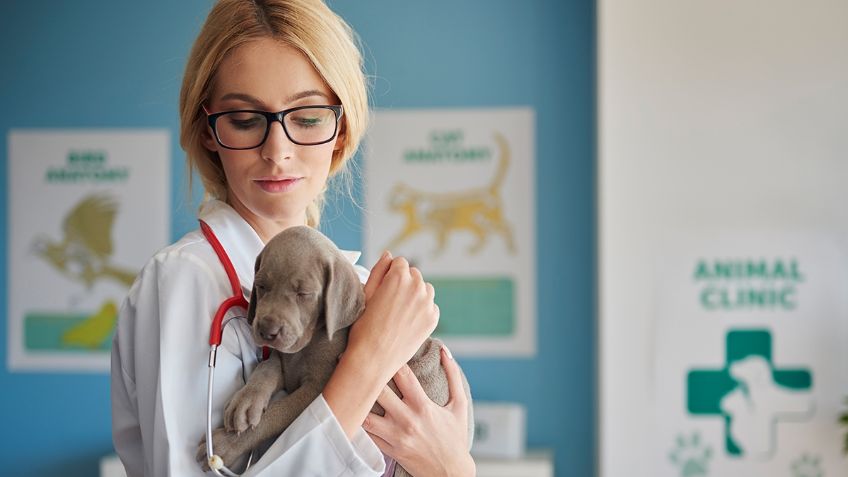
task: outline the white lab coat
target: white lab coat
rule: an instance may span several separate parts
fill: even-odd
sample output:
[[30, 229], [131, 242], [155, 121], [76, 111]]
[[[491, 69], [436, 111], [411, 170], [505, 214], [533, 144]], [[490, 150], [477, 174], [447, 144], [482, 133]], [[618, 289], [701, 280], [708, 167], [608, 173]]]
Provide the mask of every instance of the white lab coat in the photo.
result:
[[[142, 269], [121, 307], [112, 349], [111, 386], [113, 441], [129, 477], [187, 477], [204, 475], [195, 458], [196, 450], [205, 430], [210, 325], [215, 311], [232, 293], [224, 268], [201, 232], [197, 230], [156, 254]], [[323, 397], [319, 396], [251, 468], [246, 476], [379, 476], [386, 470], [383, 455], [361, 427], [352, 440], [348, 439]], [[245, 320], [234, 320], [225, 330], [217, 358], [214, 392], [213, 427], [221, 426], [223, 409], [231, 395], [240, 388], [258, 362], [256, 348]], [[263, 243], [253, 229], [228, 205], [219, 201], [208, 201], [201, 209], [200, 216], [212, 229], [231, 259], [246, 297], [252, 287], [254, 263]], [[368, 271], [357, 265], [361, 280], [366, 278]], [[358, 259], [359, 253], [347, 253], [353, 263]], [[244, 314], [243, 310], [234, 309], [230, 314]]]

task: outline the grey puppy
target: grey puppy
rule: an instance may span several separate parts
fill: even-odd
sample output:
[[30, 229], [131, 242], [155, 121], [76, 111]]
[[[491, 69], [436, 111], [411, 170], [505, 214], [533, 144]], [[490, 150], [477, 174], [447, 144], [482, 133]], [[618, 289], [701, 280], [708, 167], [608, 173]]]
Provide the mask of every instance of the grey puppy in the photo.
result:
[[[332, 242], [317, 230], [304, 226], [287, 228], [268, 242], [256, 260], [254, 284], [251, 294], [247, 318], [257, 343], [272, 348], [271, 356], [257, 366], [244, 387], [235, 394], [226, 407], [224, 414], [224, 426], [213, 432], [214, 450], [228, 466], [242, 459], [247, 453], [281, 434], [322, 392], [347, 344], [348, 329], [364, 310], [364, 289], [353, 267]], [[431, 400], [444, 407], [449, 398], [447, 379], [441, 364], [440, 349], [442, 344], [438, 339], [428, 338], [408, 364]], [[468, 401], [469, 449], [473, 438], [473, 419], [471, 398], [467, 380], [463, 374], [463, 389]], [[208, 470], [204, 437], [197, 452], [197, 459]], [[398, 477], [410, 475], [398, 464], [393, 475]], [[288, 394], [272, 401], [272, 396], [281, 389]], [[376, 402], [372, 411], [383, 416], [383, 410]], [[400, 396], [394, 382], [390, 382], [392, 389]]]

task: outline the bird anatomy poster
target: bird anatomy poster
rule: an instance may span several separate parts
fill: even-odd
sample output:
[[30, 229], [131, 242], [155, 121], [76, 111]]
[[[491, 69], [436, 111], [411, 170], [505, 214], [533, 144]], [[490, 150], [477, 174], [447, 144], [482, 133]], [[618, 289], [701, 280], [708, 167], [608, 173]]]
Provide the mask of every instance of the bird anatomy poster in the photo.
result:
[[8, 369], [18, 371], [34, 370], [55, 371], [108, 371], [111, 340], [116, 325], [118, 309], [141, 267], [152, 254], [168, 242], [170, 225], [170, 144], [168, 131], [150, 130], [91, 131], [20, 130], [9, 132], [9, 221], [7, 282], [8, 286]]
[[532, 356], [536, 351], [535, 282], [535, 200], [534, 111], [528, 108], [435, 110], [402, 110], [378, 111], [374, 116], [367, 143], [364, 165], [366, 181], [365, 246], [368, 259], [375, 260], [385, 250], [409, 259], [434, 286], [441, 313], [436, 335], [447, 343], [455, 354], [467, 356]]

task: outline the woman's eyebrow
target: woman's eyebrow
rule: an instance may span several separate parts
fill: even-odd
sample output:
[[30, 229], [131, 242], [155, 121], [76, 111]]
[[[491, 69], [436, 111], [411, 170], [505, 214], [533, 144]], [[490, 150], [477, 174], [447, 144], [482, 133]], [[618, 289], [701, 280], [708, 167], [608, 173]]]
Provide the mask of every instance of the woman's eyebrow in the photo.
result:
[[[233, 100], [238, 100], [249, 103], [257, 107], [262, 107], [265, 103], [259, 99], [251, 95], [244, 93], [228, 93], [221, 97], [220, 101]], [[318, 90], [305, 90], [297, 93], [287, 98], [286, 103], [291, 103], [298, 100], [314, 96], [319, 96], [328, 100], [330, 99], [326, 94]]]
[[242, 93], [228, 93], [220, 98], [221, 101], [232, 100], [238, 100], [249, 103], [255, 106], [262, 106], [262, 101], [248, 94]]
[[314, 96], [319, 96], [324, 98], [328, 100], [330, 99], [326, 94], [320, 91], [316, 90], [307, 90], [295, 94], [287, 99], [287, 103], [291, 103], [298, 100], [309, 97]]

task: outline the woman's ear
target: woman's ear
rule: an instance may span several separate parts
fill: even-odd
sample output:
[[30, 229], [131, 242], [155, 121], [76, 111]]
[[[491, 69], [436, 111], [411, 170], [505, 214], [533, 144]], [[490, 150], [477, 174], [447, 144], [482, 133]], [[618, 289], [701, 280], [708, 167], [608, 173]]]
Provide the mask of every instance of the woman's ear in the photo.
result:
[[339, 127], [339, 131], [337, 134], [334, 145], [333, 150], [336, 151], [340, 150], [344, 146], [346, 139], [346, 131], [345, 124], [346, 123], [342, 122]]
[[218, 152], [218, 145], [216, 139], [215, 141], [214, 133], [211, 127], [208, 122], [208, 115], [210, 114], [205, 104], [201, 105], [203, 111], [206, 116], [204, 123], [205, 127], [202, 136], [202, 143], [204, 147], [213, 152]]
[[202, 143], [205, 148], [212, 152], [218, 152], [218, 145], [213, 135], [213, 132], [210, 126], [207, 124], [205, 129], [202, 135]]

